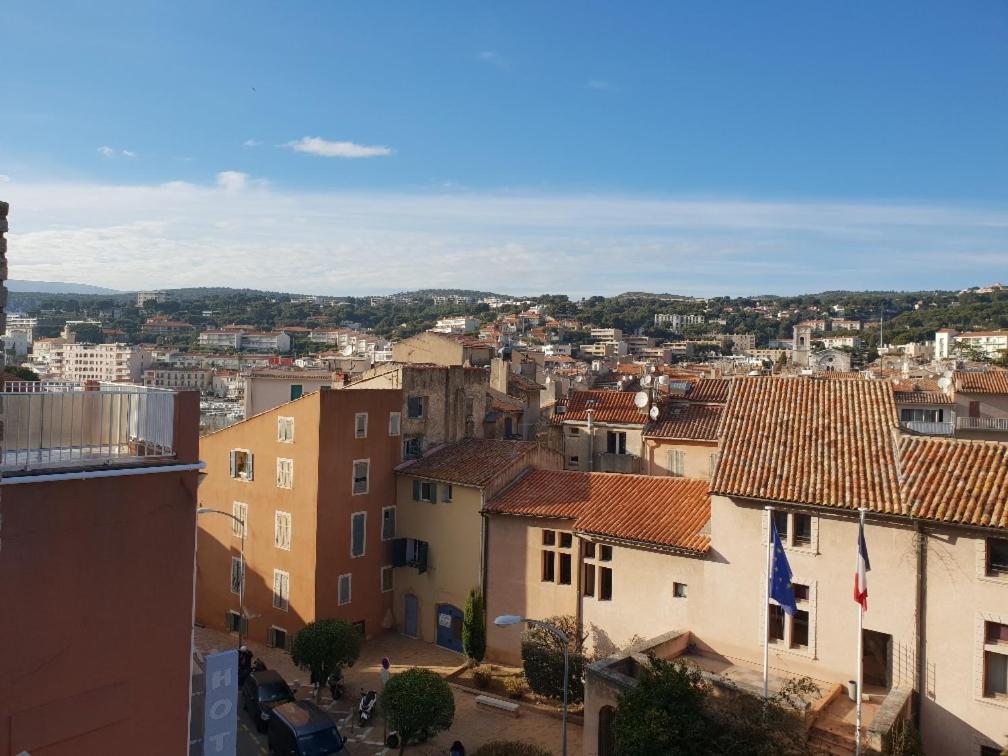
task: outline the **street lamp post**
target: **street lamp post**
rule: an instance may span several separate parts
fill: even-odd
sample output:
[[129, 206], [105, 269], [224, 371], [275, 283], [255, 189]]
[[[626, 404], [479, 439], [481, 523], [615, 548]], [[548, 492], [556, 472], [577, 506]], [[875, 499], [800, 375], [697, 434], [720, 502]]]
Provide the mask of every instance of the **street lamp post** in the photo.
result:
[[195, 511], [199, 514], [216, 513], [230, 518], [239, 524], [241, 534], [240, 561], [240, 577], [239, 592], [240, 614], [238, 629], [238, 646], [240, 649], [243, 644], [243, 628], [246, 621], [245, 594], [245, 581], [246, 577], [245, 573], [246, 567], [244, 554], [246, 526], [245, 522], [240, 518], [231, 513], [221, 510], [204, 507], [200, 507]]
[[567, 725], [568, 703], [569, 671], [569, 637], [558, 628], [549, 623], [516, 615], [502, 615], [495, 618], [495, 626], [504, 627], [521, 624], [543, 628], [555, 636], [562, 642], [564, 651], [563, 709], [562, 750], [562, 756], [567, 756]]

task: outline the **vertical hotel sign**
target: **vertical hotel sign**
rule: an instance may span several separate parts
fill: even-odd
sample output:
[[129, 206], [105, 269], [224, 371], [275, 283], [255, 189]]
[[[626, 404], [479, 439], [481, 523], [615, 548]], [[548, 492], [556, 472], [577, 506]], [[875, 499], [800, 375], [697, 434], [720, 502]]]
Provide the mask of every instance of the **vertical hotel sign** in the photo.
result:
[[231, 650], [206, 656], [205, 676], [203, 756], [235, 756], [237, 735], [238, 650]]

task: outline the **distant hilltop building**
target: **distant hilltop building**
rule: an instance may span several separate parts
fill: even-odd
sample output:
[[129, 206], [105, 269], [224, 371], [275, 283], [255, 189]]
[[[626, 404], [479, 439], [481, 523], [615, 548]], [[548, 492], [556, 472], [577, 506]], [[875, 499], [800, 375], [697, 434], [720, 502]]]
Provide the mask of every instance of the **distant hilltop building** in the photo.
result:
[[138, 308], [142, 308], [149, 302], [161, 303], [167, 301], [169, 297], [166, 291], [143, 291], [136, 294], [136, 304]]
[[445, 333], [466, 334], [475, 332], [479, 327], [481, 321], [477, 318], [466, 316], [460, 316], [458, 317], [444, 318], [438, 320], [435, 327], [429, 330], [434, 332]]
[[682, 331], [683, 326], [690, 325], [699, 325], [705, 322], [704, 316], [700, 315], [684, 314], [663, 314], [659, 313], [654, 316], [654, 326], [665, 327], [674, 332]]
[[981, 350], [988, 358], [997, 359], [1008, 353], [1008, 330], [967, 332], [961, 333], [953, 329], [941, 329], [935, 332], [935, 357], [939, 359], [946, 359], [953, 356], [955, 352], [965, 347], [970, 347]]

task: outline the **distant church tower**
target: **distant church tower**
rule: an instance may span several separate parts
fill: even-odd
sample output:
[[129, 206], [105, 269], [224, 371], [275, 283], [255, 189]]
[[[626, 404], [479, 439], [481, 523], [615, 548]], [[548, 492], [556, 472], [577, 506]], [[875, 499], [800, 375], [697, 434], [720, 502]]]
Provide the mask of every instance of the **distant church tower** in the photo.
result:
[[793, 327], [793, 346], [791, 357], [792, 364], [801, 368], [806, 368], [809, 364], [812, 330], [811, 326], [806, 323], [800, 323]]

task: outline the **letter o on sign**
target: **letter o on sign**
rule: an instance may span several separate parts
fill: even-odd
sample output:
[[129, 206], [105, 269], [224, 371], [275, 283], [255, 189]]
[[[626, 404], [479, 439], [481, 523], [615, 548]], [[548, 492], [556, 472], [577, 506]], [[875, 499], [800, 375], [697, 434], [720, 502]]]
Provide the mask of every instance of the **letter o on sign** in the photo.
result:
[[232, 702], [227, 699], [222, 699], [213, 703], [209, 712], [211, 718], [216, 720], [221, 719], [229, 715], [233, 707]]

